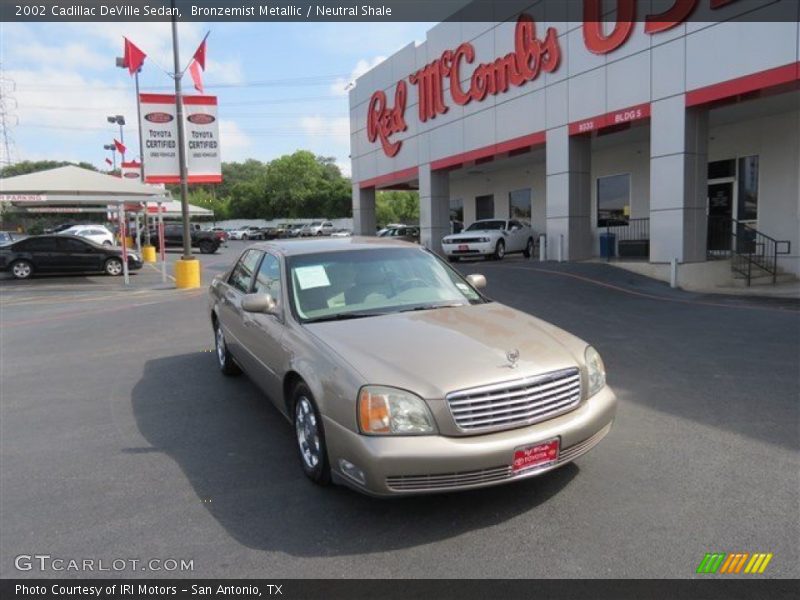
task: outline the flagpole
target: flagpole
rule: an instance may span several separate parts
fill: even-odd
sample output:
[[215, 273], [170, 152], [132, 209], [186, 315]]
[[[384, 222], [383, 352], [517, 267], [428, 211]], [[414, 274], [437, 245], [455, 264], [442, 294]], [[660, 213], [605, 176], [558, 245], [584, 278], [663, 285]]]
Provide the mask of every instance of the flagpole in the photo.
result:
[[181, 211], [183, 223], [183, 257], [176, 265], [176, 287], [181, 288], [193, 288], [200, 287], [200, 273], [199, 262], [192, 256], [188, 201], [188, 185], [185, 137], [184, 111], [182, 98], [181, 81], [182, 74], [180, 67], [177, 25], [177, 12], [175, 8], [175, 0], [171, 0], [172, 14], [172, 36], [176, 110], [178, 141], [178, 154], [180, 179]]
[[[140, 68], [134, 73], [136, 99], [137, 117], [137, 126], [139, 146], [140, 176], [140, 182], [144, 185], [144, 158], [142, 146], [141, 123], [141, 109], [139, 97], [140, 93], [139, 88], [139, 76]], [[150, 231], [148, 221], [148, 204], [145, 200], [144, 205], [144, 218], [145, 240], [145, 246], [151, 246]]]

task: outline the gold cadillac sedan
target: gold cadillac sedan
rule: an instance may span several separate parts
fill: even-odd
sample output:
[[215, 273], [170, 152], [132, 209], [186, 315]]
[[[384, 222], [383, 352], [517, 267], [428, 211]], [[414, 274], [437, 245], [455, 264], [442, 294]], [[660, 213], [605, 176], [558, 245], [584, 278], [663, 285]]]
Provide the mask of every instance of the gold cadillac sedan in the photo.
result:
[[606, 385], [605, 367], [598, 353], [584, 341], [539, 319], [490, 300], [479, 291], [487, 284], [483, 275], [462, 276], [434, 254], [418, 245], [375, 238], [348, 238], [301, 241], [273, 241], [248, 247], [228, 272], [215, 278], [210, 287], [210, 312], [219, 367], [226, 376], [245, 371], [293, 425], [301, 468], [311, 480], [321, 485], [333, 481], [379, 497], [470, 489], [511, 482], [538, 475], [573, 461], [593, 447], [610, 431], [616, 410], [616, 397]]

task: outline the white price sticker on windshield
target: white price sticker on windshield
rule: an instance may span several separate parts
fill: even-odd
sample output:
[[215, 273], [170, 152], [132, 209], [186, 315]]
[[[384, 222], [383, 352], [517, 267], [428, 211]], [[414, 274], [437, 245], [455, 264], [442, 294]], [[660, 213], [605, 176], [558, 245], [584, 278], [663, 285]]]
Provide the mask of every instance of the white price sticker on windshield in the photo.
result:
[[301, 290], [323, 287], [328, 287], [331, 285], [325, 269], [323, 265], [313, 265], [315, 266], [297, 267], [294, 271], [298, 284]]

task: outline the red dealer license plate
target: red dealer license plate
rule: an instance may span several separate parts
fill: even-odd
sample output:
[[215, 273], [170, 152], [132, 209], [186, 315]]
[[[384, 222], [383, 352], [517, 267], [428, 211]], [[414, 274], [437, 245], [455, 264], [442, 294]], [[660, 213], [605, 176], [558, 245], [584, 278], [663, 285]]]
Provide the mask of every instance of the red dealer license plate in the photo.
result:
[[469, 250], [469, 246], [465, 244], [462, 244], [458, 246], [458, 250], [463, 251], [467, 251]]
[[556, 462], [558, 458], [560, 442], [559, 438], [555, 438], [544, 442], [516, 449], [512, 463], [512, 472], [517, 472], [533, 468], [540, 467]]

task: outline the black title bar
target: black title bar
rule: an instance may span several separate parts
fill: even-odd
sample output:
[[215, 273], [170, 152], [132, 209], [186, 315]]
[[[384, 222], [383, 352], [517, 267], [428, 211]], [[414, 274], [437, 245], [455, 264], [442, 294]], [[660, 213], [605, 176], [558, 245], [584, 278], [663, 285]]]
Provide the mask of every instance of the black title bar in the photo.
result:
[[[228, 22], [324, 22], [426, 22], [457, 21], [501, 22], [513, 18], [521, 12], [527, 12], [539, 20], [570, 22], [584, 22], [584, 0], [287, 0], [175, 0], [174, 4], [168, 0], [3, 0], [0, 4], [0, 21], [11, 22], [126, 22], [169, 21], [174, 17], [181, 21]], [[691, 13], [685, 20], [700, 22], [715, 22], [733, 19], [743, 21], [800, 21], [800, 0], [731, 0], [712, 9], [712, 0], [686, 0], [693, 3]], [[687, 6], [684, 1], [619, 0], [636, 3], [635, 15], [630, 20], [643, 21], [649, 17], [664, 20], [650, 13], [655, 10], [667, 11], [675, 5]], [[611, 9], [593, 20], [616, 21], [615, 2], [609, 2]]]

